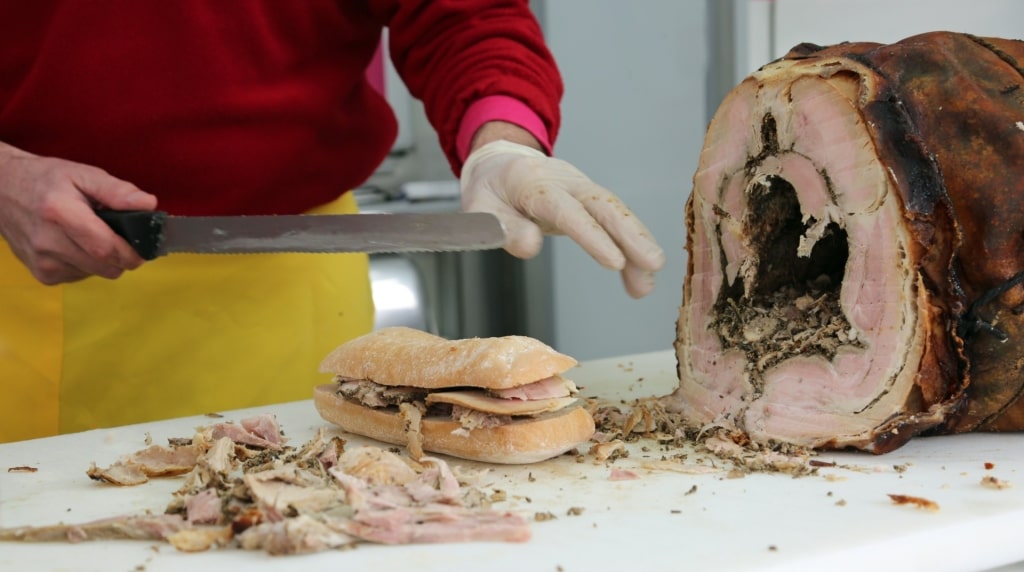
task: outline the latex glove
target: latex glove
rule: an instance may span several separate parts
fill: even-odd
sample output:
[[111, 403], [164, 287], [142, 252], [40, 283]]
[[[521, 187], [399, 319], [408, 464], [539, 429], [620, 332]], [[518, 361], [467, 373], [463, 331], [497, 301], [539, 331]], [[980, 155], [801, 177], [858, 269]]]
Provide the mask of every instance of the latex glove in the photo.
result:
[[49, 285], [80, 280], [92, 274], [113, 279], [145, 262], [126, 242], [93, 213], [95, 205], [124, 210], [140, 209], [149, 210], [156, 208], [156, 198], [98, 168], [60, 159], [37, 156], [4, 144], [0, 144], [0, 233], [6, 240], [14, 253], [27, 267], [37, 280]]
[[627, 292], [636, 299], [650, 293], [654, 287], [654, 273], [664, 267], [665, 255], [647, 229], [617, 196], [594, 182], [567, 161], [547, 156], [534, 148], [499, 139], [483, 145], [469, 155], [461, 171], [462, 210], [491, 212], [499, 218], [507, 233], [506, 251], [519, 258], [529, 258], [538, 254], [542, 246], [544, 234], [568, 235], [578, 243], [602, 266], [620, 272]]

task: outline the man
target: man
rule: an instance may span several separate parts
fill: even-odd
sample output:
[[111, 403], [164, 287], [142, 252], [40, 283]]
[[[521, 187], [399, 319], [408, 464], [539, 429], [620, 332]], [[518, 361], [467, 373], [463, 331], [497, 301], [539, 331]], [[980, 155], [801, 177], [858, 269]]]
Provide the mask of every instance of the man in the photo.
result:
[[366, 180], [387, 154], [398, 128], [385, 100], [368, 83], [364, 73], [387, 26], [393, 63], [413, 95], [421, 100], [455, 173], [461, 175], [464, 209], [495, 212], [508, 231], [507, 251], [522, 258], [538, 254], [544, 233], [568, 234], [604, 266], [621, 272], [627, 291], [635, 297], [648, 293], [665, 256], [643, 226], [616, 197], [565, 162], [549, 156], [559, 125], [560, 76], [526, 1], [430, 0], [171, 2], [44, 0], [35, 2], [0, 0], [0, 35], [6, 39], [0, 58], [0, 229], [0, 373], [6, 398], [0, 402], [0, 441], [307, 398], [321, 357], [341, 342], [372, 329], [372, 304], [365, 255], [263, 255], [223, 257], [176, 255], [145, 263], [92, 213], [94, 208], [165, 210], [175, 215], [330, 213], [356, 212], [350, 190]]

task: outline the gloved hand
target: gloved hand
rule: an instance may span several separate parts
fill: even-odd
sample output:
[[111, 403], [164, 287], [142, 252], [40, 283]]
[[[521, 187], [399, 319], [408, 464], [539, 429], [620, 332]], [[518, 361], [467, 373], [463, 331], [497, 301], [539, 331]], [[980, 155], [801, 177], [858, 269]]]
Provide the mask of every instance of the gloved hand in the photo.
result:
[[76, 281], [91, 275], [114, 278], [144, 262], [127, 242], [114, 233], [93, 211], [94, 205], [123, 210], [150, 210], [156, 208], [156, 198], [98, 168], [65, 160], [34, 155], [0, 142], [0, 232], [14, 253], [40, 282], [48, 284]]
[[636, 299], [647, 294], [654, 289], [654, 273], [665, 264], [664, 254], [647, 229], [617, 196], [594, 182], [566, 161], [550, 157], [535, 149], [505, 140], [496, 140], [481, 146], [469, 155], [461, 171], [462, 210], [492, 212], [502, 222], [507, 234], [506, 251], [519, 258], [529, 258], [539, 254], [545, 234], [564, 234], [575, 240], [602, 266], [620, 272], [627, 292]]

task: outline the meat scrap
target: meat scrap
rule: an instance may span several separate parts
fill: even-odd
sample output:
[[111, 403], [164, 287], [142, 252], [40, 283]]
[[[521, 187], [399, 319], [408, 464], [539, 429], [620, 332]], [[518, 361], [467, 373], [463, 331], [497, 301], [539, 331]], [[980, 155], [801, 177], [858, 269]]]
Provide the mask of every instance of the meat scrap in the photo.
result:
[[263, 550], [272, 555], [302, 554], [318, 552], [353, 544], [356, 540], [344, 532], [336, 530], [328, 523], [306, 515], [300, 515], [294, 518], [273, 522], [262, 523], [247, 529], [237, 537], [240, 548], [251, 550]]
[[[640, 460], [640, 468], [649, 471], [706, 474], [733, 470], [743, 472], [780, 472], [796, 476], [816, 473], [821, 464], [811, 460], [812, 452], [803, 447], [788, 444], [752, 442], [746, 434], [727, 423], [713, 423], [698, 427], [689, 424], [683, 414], [670, 410], [671, 404], [665, 397], [644, 397], [628, 403], [619, 402], [611, 403], [598, 399], [592, 399], [589, 404], [597, 426], [589, 453], [598, 461], [612, 461], [630, 454], [624, 444], [646, 440], [655, 442], [658, 449], [665, 451], [674, 449], [682, 452], [660, 460]], [[654, 447], [642, 446], [641, 453]]]
[[[106, 468], [101, 468], [94, 464], [87, 471], [88, 476], [96, 480], [122, 486], [132, 486], [145, 483], [152, 477], [176, 476], [188, 473], [194, 468], [199, 457], [205, 449], [205, 444], [223, 437], [238, 445], [279, 450], [285, 441], [274, 416], [269, 414], [243, 419], [239, 425], [232, 423], [219, 423], [203, 430], [193, 439], [171, 439], [169, 447], [153, 445], [125, 457]], [[147, 434], [147, 445], [150, 440]]]
[[180, 515], [164, 515], [140, 515], [113, 517], [80, 524], [63, 524], [39, 527], [21, 527], [0, 529], [0, 541], [21, 541], [34, 542], [65, 541], [74, 543], [89, 540], [133, 539], [140, 540], [164, 540], [173, 534], [182, 530], [189, 525]]
[[197, 450], [190, 446], [177, 446], [167, 447], [152, 445], [116, 462], [109, 467], [102, 469], [93, 464], [87, 472], [88, 476], [96, 480], [105, 481], [112, 484], [126, 486], [138, 485], [147, 482], [150, 477], [161, 477], [181, 475], [187, 473], [194, 467], [198, 454]]
[[728, 94], [709, 125], [686, 207], [688, 267], [676, 335], [679, 388], [664, 400], [668, 410], [681, 414], [691, 431], [714, 425], [745, 434], [750, 443], [780, 443], [816, 449], [854, 448], [879, 453], [891, 451], [916, 435], [1024, 429], [1024, 248], [1024, 206], [1020, 187], [1024, 174], [1024, 80], [1024, 42], [937, 31], [890, 44], [852, 42], [823, 47], [804, 43], [750, 75]]
[[888, 494], [893, 503], [899, 505], [909, 505], [917, 508], [934, 512], [938, 511], [940, 509], [939, 505], [935, 502], [925, 498], [915, 496], [899, 494]]
[[614, 467], [610, 471], [608, 479], [611, 481], [635, 480], [641, 477], [635, 472], [631, 470]]
[[623, 441], [616, 439], [616, 440], [600, 443], [596, 443], [591, 446], [589, 452], [599, 461], [603, 461], [614, 460], [620, 457], [628, 456], [628, 452]]
[[194, 467], [200, 451], [191, 446], [179, 446], [165, 447], [157, 445], [152, 445], [116, 462], [106, 469], [100, 469], [95, 464], [86, 472], [91, 478], [121, 485], [132, 485], [144, 483], [151, 477], [162, 477], [182, 475], [187, 473]]
[[285, 440], [274, 416], [270, 415], [263, 415], [255, 417], [244, 419], [237, 425], [229, 422], [221, 423], [212, 426], [212, 438], [228, 437], [236, 443], [277, 451], [281, 450]]
[[299, 554], [337, 548], [361, 542], [393, 544], [436, 542], [502, 541], [521, 542], [530, 539], [529, 523], [521, 515], [492, 509], [485, 493], [460, 481], [444, 461], [427, 456], [415, 461], [376, 447], [345, 448], [343, 439], [327, 437], [322, 428], [307, 444], [297, 448], [286, 445], [276, 421], [263, 417], [199, 428], [191, 439], [174, 439], [171, 447], [152, 446], [126, 457], [106, 469], [90, 468], [89, 477], [117, 484], [135, 484], [151, 477], [187, 474], [161, 515], [123, 515], [82, 524], [0, 529], [0, 541], [79, 541], [99, 539], [131, 539], [164, 540], [183, 552], [194, 552], [224, 547], [263, 550], [271, 554]]
[[456, 542], [483, 541], [524, 542], [530, 539], [530, 530], [525, 519], [513, 513], [489, 510], [484, 511], [446, 505], [433, 505], [428, 508], [424, 507], [413, 509], [403, 507], [358, 511], [353, 519], [344, 523], [344, 530], [355, 537], [378, 543], [394, 544]]
[[1006, 489], [1012, 487], [1011, 483], [1007, 481], [991, 475], [986, 475], [981, 479], [980, 483], [982, 487], [998, 490]]

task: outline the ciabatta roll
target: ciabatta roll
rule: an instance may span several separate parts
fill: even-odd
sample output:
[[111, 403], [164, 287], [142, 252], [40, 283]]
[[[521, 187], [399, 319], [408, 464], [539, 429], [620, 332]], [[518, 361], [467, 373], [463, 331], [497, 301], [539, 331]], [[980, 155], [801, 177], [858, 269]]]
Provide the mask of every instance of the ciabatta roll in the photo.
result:
[[560, 374], [575, 365], [577, 361], [532, 338], [521, 336], [449, 340], [407, 327], [384, 328], [341, 345], [324, 359], [319, 370], [334, 375], [334, 383], [317, 386], [313, 397], [320, 416], [349, 432], [398, 445], [406, 445], [414, 458], [427, 451], [473, 460], [508, 464], [533, 463], [565, 453], [588, 441], [595, 431], [594, 420], [578, 399], [576, 386]]

